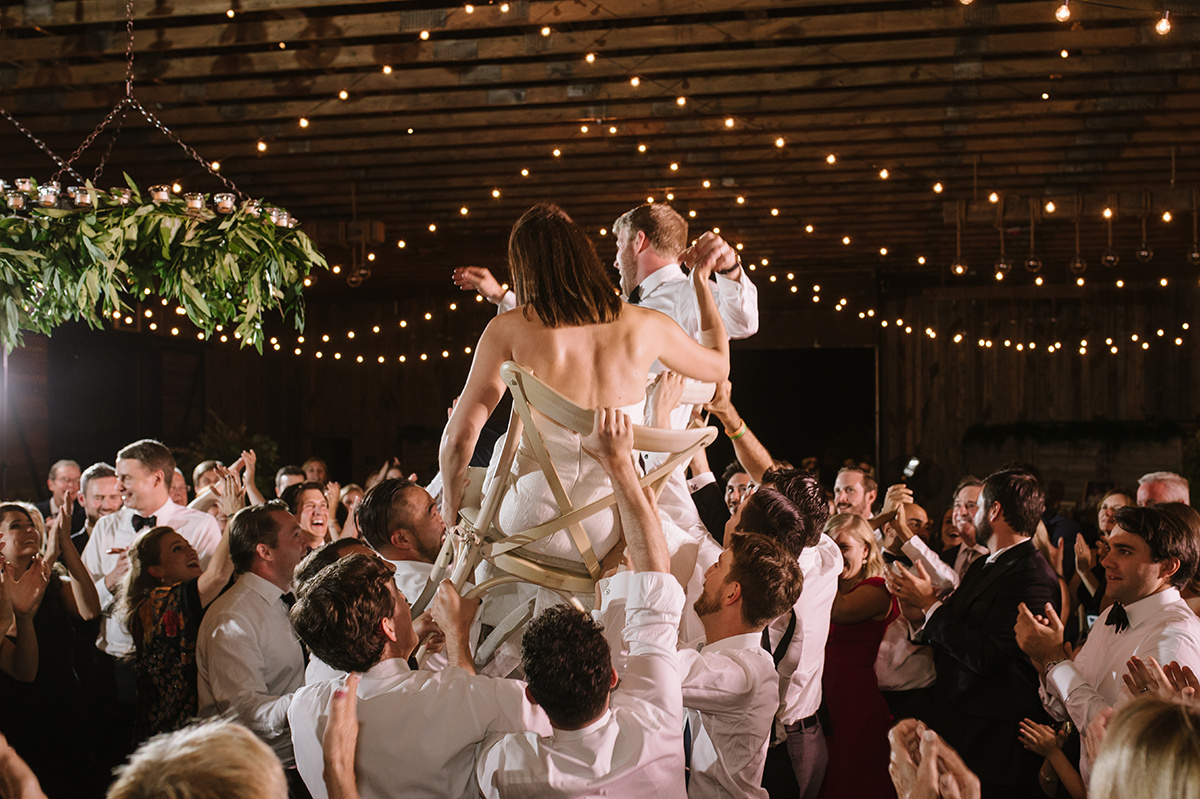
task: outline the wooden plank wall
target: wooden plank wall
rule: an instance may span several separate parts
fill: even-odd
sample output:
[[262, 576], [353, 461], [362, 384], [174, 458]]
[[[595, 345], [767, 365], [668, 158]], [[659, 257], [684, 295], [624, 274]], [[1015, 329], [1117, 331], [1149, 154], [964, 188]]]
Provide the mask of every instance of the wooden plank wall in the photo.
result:
[[[1042, 462], [1047, 479], [1067, 479], [1067, 499], [1082, 491], [1084, 475], [1128, 482], [1148, 470], [1147, 462], [1158, 462], [1158, 468], [1177, 469], [1181, 464], [1180, 438], [1165, 448], [1162, 440], [1121, 441], [1123, 424], [1162, 420], [1193, 424], [1200, 412], [1200, 363], [1195, 340], [1200, 332], [1192, 287], [1156, 287], [1124, 291], [1104, 287], [1041, 297], [1033, 286], [1008, 292], [998, 289], [933, 289], [885, 302], [874, 323], [880, 354], [881, 445], [885, 481], [897, 478], [886, 467], [913, 454], [940, 466], [947, 477], [938, 499], [944, 501], [958, 476], [971, 472], [984, 473], [1014, 456]], [[975, 425], [1018, 425], [1026, 433], [1002, 445], [968, 445], [967, 432]], [[1113, 422], [1092, 428], [1097, 440], [1046, 444], [1056, 423]], [[1067, 462], [1080, 458], [1094, 459], [1091, 467]], [[1050, 354], [1046, 348], [1058, 341], [1063, 347]], [[1081, 342], [1088, 342], [1086, 355], [1080, 355]], [[1087, 433], [1089, 429], [1077, 424], [1072, 430]]]

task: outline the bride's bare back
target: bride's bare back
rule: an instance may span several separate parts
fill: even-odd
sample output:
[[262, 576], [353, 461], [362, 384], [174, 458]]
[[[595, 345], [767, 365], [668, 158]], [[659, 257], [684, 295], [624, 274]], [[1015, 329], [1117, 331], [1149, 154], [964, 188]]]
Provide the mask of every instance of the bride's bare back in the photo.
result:
[[506, 341], [513, 360], [530, 370], [543, 381], [582, 407], [589, 408], [627, 406], [638, 402], [645, 397], [646, 375], [661, 348], [663, 336], [654, 329], [656, 320], [646, 318], [657, 312], [626, 306], [617, 320], [609, 323], [551, 329], [544, 326], [532, 311], [527, 318], [519, 309], [499, 319], [494, 332]]

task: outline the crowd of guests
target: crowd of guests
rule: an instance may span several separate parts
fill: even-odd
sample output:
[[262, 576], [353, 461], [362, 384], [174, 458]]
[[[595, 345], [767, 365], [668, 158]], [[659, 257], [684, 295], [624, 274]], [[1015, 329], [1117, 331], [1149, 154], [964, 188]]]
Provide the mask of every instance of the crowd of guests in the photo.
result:
[[[48, 797], [586, 797], [1081, 797], [1188, 796], [1200, 793], [1200, 679], [1200, 520], [1181, 476], [1158, 471], [1101, 498], [1094, 525], [1047, 508], [1045, 482], [1035, 465], [1013, 462], [982, 478], [963, 476], [943, 516], [901, 482], [882, 491], [869, 465], [846, 465], [829, 482], [773, 457], [732, 403], [732, 385], [720, 378], [704, 409], [731, 440], [738, 460], [717, 477], [702, 450], [655, 495], [638, 482], [649, 460], [634, 451], [634, 424], [683, 427], [699, 410], [681, 402], [682, 379], [663, 371], [643, 408], [640, 370], [655, 361], [711, 379], [728, 373], [727, 335], [750, 335], [758, 324], [753, 289], [732, 248], [709, 233], [688, 249], [665, 205], [636, 208], [614, 224], [625, 302], [537, 283], [536, 252], [577, 261], [582, 282], [601, 264], [560, 209], [537, 207], [519, 221], [510, 255], [517, 295], [512, 298], [485, 269], [462, 270], [455, 281], [514, 311], [490, 325], [443, 442], [440, 473], [424, 484], [393, 459], [358, 484], [338, 485], [316, 456], [260, 482], [252, 450], [228, 465], [206, 459], [186, 478], [166, 445], [146, 438], [119, 450], [112, 465], [59, 461], [50, 468], [47, 503], [0, 503], [0, 733], [0, 796]], [[591, 410], [591, 427], [553, 443], [578, 465], [555, 489], [578, 504], [603, 491], [615, 495], [615, 511], [589, 535], [606, 567], [593, 595], [568, 597], [521, 620], [513, 659], [481, 657], [479, 644], [494, 625], [473, 592], [433, 577], [446, 569], [472, 447], [500, 392], [494, 366], [513, 357]], [[656, 301], [687, 317], [677, 333], [642, 305]], [[553, 360], [558, 347], [597, 365], [592, 376]], [[532, 505], [544, 482], [514, 490]]]

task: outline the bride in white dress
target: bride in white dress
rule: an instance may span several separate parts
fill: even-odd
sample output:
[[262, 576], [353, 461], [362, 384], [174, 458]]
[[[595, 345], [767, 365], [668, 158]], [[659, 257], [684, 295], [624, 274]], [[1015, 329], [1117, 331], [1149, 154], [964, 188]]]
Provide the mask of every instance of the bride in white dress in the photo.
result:
[[[515, 361], [582, 408], [620, 407], [640, 420], [649, 369], [656, 359], [670, 370], [703, 382], [725, 380], [729, 370], [728, 340], [708, 282], [713, 269], [729, 269], [736, 261], [736, 253], [721, 238], [707, 232], [679, 258], [692, 268], [690, 276], [700, 307], [701, 344], [689, 337], [674, 320], [659, 312], [624, 303], [616, 295], [593, 246], [583, 231], [557, 206], [544, 204], [533, 207], [515, 224], [510, 236], [508, 258], [518, 307], [491, 320], [478, 343], [466, 385], [446, 427], [439, 454], [443, 484], [442, 517], [450, 524], [455, 523], [464, 492], [466, 469], [480, 431], [506, 390], [498, 369], [505, 360]], [[517, 477], [498, 514], [498, 527], [511, 533], [540, 524], [559, 514], [537, 462], [522, 446], [513, 468]], [[578, 436], [541, 417], [538, 421], [573, 505], [577, 508], [611, 490], [600, 465], [580, 448]], [[615, 510], [596, 515], [584, 525], [597, 557], [602, 559], [621, 537]], [[564, 530], [529, 547], [552, 556], [580, 559]]]

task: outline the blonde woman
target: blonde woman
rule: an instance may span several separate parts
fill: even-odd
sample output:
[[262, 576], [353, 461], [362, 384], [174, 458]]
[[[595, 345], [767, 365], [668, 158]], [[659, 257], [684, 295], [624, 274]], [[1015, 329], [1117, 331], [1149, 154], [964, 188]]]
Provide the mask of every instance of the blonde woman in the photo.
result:
[[880, 546], [868, 522], [858, 514], [840, 513], [830, 517], [823, 530], [836, 542], [842, 554], [844, 567], [838, 581], [838, 591], [833, 603], [823, 679], [824, 701], [832, 723], [827, 732], [829, 759], [820, 797], [895, 797], [895, 791], [888, 772], [889, 748], [887, 735], [892, 719], [878, 686], [874, 666], [885, 629], [899, 614], [899, 604], [888, 591], [884, 577], [885, 567]]

